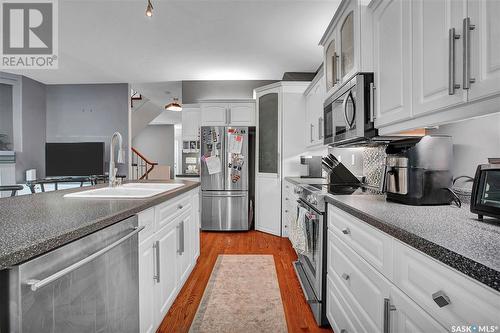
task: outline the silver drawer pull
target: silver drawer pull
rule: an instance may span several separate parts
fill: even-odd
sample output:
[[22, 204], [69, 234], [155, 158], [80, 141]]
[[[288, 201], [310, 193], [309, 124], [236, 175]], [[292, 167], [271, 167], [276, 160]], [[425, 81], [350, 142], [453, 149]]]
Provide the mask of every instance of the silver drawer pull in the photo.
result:
[[184, 208], [183, 205], [179, 204], [178, 207], [178, 209], [183, 209]]
[[439, 291], [432, 294], [432, 297], [434, 301], [440, 308], [445, 306], [451, 303], [450, 299], [443, 291]]
[[347, 333], [349, 332], [345, 329], [341, 329], [340, 333]]
[[350, 234], [351, 233], [349, 228], [344, 228], [343, 230], [342, 228], [342, 233], [346, 235]]
[[346, 273], [344, 273], [340, 276], [345, 280], [346, 280], [346, 281], [350, 279], [350, 275]]
[[134, 227], [133, 231], [128, 234], [120, 239], [85, 258], [41, 280], [35, 279], [31, 279], [26, 281], [26, 285], [28, 285], [32, 291], [35, 291], [75, 270], [92, 261], [121, 244], [144, 229], [146, 227], [142, 226], [140, 227]]

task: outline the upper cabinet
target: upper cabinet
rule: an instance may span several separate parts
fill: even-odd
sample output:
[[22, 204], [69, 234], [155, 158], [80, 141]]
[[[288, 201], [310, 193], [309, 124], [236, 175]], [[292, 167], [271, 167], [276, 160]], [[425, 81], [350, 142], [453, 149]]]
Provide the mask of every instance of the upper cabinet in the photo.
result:
[[371, 24], [371, 16], [367, 9], [367, 0], [343, 0], [335, 14], [320, 42], [324, 49], [324, 63], [325, 83], [328, 97], [356, 73], [362, 71], [372, 71], [372, 54], [371, 50], [372, 44], [370, 32]]
[[217, 101], [200, 101], [201, 109], [201, 126], [255, 126], [255, 100], [231, 100], [229, 101], [219, 100]]
[[304, 93], [306, 106], [306, 146], [309, 147], [323, 145], [323, 139], [324, 135], [323, 130], [323, 103], [326, 95], [325, 84], [325, 77], [323, 67], [321, 67], [316, 76]]
[[376, 119], [375, 124], [382, 135], [419, 127], [432, 126], [486, 114], [498, 111], [498, 101], [500, 97], [500, 44], [496, 41], [500, 40], [500, 2], [492, 0], [449, 0], [435, 1], [417, 0], [411, 1], [389, 0], [374, 0], [370, 5], [373, 23], [373, 58], [376, 91], [375, 98]]
[[182, 135], [183, 141], [187, 141], [194, 140], [194, 141], [199, 140], [200, 114], [200, 109], [198, 105], [188, 106], [184, 105], [182, 112]]

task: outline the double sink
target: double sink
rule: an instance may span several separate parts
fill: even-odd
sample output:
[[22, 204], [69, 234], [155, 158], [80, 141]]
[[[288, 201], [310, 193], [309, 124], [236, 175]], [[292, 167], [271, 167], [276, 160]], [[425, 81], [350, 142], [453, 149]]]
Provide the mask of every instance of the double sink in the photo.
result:
[[91, 199], [106, 198], [108, 199], [113, 198], [134, 199], [147, 198], [166, 192], [167, 192], [185, 185], [180, 183], [129, 183], [113, 187], [107, 187], [71, 193], [64, 195], [67, 198], [87, 198]]

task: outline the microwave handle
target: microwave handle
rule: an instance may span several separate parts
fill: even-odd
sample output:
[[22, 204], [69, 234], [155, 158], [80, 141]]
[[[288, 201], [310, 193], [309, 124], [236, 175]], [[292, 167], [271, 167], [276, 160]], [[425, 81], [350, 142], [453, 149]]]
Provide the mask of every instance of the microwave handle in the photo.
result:
[[356, 110], [355, 106], [354, 102], [355, 103], [354, 99], [352, 96], [352, 91], [349, 91], [349, 93], [347, 93], [345, 98], [343, 102], [344, 117], [346, 124], [347, 131], [348, 129], [349, 131], [352, 127], [352, 123], [349, 121], [347, 113], [347, 103], [348, 99], [351, 99], [353, 104], [354, 116], [353, 123], [356, 116], [356, 114], [355, 110]]

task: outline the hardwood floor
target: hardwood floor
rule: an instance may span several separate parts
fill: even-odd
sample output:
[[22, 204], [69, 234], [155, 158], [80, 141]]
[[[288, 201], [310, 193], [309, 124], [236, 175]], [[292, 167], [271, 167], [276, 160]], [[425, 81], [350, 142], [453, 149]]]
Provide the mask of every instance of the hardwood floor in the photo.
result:
[[332, 330], [319, 328], [314, 321], [313, 315], [304, 297], [298, 280], [293, 269], [292, 262], [296, 259], [296, 255], [288, 239], [270, 235], [256, 231], [239, 233], [201, 232], [201, 243], [200, 256], [197, 264], [159, 328], [158, 333], [188, 332], [192, 321], [196, 312], [214, 265], [219, 254], [270, 254], [274, 256], [282, 299], [289, 332], [332, 332]]

